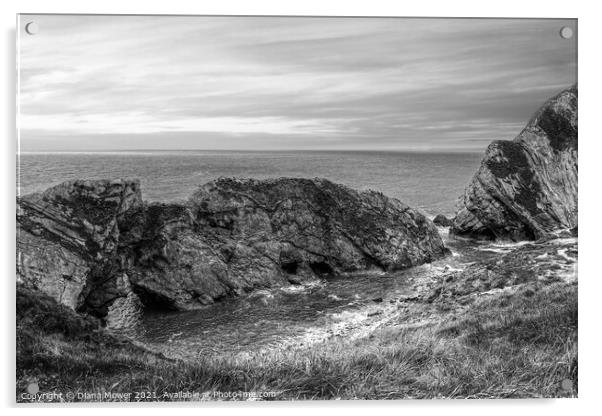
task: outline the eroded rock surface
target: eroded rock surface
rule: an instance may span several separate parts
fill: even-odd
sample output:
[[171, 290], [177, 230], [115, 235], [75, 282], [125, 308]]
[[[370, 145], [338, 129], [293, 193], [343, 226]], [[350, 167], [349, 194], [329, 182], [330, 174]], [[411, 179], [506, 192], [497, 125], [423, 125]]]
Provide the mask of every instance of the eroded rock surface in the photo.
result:
[[434, 225], [421, 214], [398, 201], [372, 191], [361, 192], [321, 179], [238, 180], [223, 178], [200, 187], [186, 204], [143, 204], [137, 181], [80, 181], [68, 182], [41, 193], [22, 197], [19, 201], [18, 267], [19, 279], [24, 283], [42, 290], [68, 306], [92, 313], [107, 320], [109, 326], [118, 327], [130, 324], [127, 317], [140, 305], [178, 309], [195, 309], [226, 296], [236, 296], [257, 289], [374, 268], [388, 271], [410, 267], [442, 257], [448, 253]]
[[283, 178], [274, 180], [251, 180], [221, 179], [201, 187], [191, 198], [195, 215], [201, 227], [213, 229], [219, 237], [225, 237], [236, 242], [242, 242], [269, 257], [272, 262], [293, 269], [292, 263], [296, 262], [298, 269], [319, 273], [326, 269], [339, 273], [376, 267], [388, 271], [410, 267], [442, 256], [447, 252], [434, 226], [425, 216], [396, 200], [374, 191], [359, 192], [323, 179], [293, 179]]
[[534, 239], [552, 235], [557, 230], [571, 228], [577, 226], [578, 154], [577, 84], [551, 99], [535, 114], [522, 132], [512, 141], [495, 141], [489, 146], [479, 169], [469, 185], [459, 203], [459, 208], [451, 231], [458, 235], [491, 239], [500, 238], [515, 240]]
[[192, 309], [226, 296], [235, 296], [257, 289], [288, 283], [296, 283], [337, 274], [374, 268], [388, 270], [406, 268], [441, 257], [448, 253], [433, 225], [421, 214], [398, 201], [375, 192], [358, 192], [322, 179], [288, 179], [260, 180], [223, 178], [200, 187], [185, 205], [155, 204], [148, 206], [141, 222], [123, 234], [131, 236], [136, 228], [141, 231], [137, 242], [132, 245], [134, 263], [128, 273], [137, 292], [145, 303], [180, 309]]
[[[17, 206], [17, 278], [19, 282], [43, 291], [62, 303], [77, 310], [88, 312], [100, 317], [107, 317], [116, 300], [130, 295], [131, 289], [121, 283], [124, 270], [118, 247], [120, 235], [119, 226], [126, 216], [143, 208], [142, 200], [138, 181], [132, 180], [69, 181], [42, 192], [20, 197]], [[120, 327], [120, 321], [107, 322], [115, 327]]]
[[57, 301], [74, 309], [78, 308], [80, 295], [85, 287], [90, 269], [87, 262], [77, 254], [55, 242], [37, 236], [26, 231], [18, 223], [17, 228], [17, 278], [18, 282], [26, 281], [29, 285], [38, 288], [42, 288]]

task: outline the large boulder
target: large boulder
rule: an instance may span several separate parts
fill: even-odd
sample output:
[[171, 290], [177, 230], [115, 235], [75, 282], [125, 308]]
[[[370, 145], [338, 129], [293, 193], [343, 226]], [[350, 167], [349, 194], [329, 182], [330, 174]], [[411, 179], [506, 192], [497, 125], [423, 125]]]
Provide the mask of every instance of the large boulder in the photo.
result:
[[201, 307], [227, 296], [237, 296], [252, 290], [368, 269], [397, 270], [431, 261], [448, 253], [434, 225], [423, 215], [398, 201], [372, 191], [359, 192], [323, 179], [307, 179], [241, 180], [224, 178], [201, 186], [185, 204], [143, 204], [138, 183], [123, 181], [79, 181], [62, 184], [43, 193], [26, 196], [19, 200], [18, 270], [21, 281], [52, 295], [55, 299], [75, 309], [92, 313], [119, 327], [131, 324], [129, 317], [140, 305], [183, 310]]
[[128, 273], [143, 302], [181, 309], [192, 309], [226, 296], [236, 295], [289, 282], [297, 283], [326, 276], [368, 269], [393, 270], [405, 268], [433, 260], [448, 253], [433, 224], [421, 214], [398, 201], [373, 191], [359, 192], [323, 179], [297, 179], [287, 178], [264, 180], [222, 178], [202, 186], [192, 195], [187, 205], [155, 204], [147, 206], [144, 226], [132, 227], [143, 229], [142, 237], [131, 247], [137, 254], [132, 269]]
[[291, 262], [296, 262], [297, 269], [319, 273], [324, 270], [340, 273], [373, 268], [389, 271], [411, 267], [443, 256], [447, 251], [435, 227], [424, 215], [395, 199], [389, 198], [378, 192], [370, 191], [359, 192], [324, 179], [298, 179], [286, 178], [263, 180], [222, 178], [201, 187], [191, 198], [195, 216], [201, 227], [209, 227], [221, 236], [233, 242], [251, 247], [281, 267], [292, 269]]
[[513, 240], [536, 239], [547, 236], [560, 229], [572, 228], [577, 225], [578, 164], [577, 153], [578, 143], [577, 84], [547, 101], [535, 114], [521, 133], [512, 141], [495, 141], [488, 148], [480, 167], [459, 202], [459, 208], [451, 230], [455, 235], [492, 239], [500, 238]]

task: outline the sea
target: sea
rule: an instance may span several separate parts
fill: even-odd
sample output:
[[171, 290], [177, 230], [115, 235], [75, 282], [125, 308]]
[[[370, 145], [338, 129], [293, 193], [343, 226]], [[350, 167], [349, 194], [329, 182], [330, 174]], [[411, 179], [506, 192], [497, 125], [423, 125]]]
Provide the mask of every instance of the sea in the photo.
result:
[[324, 178], [360, 190], [371, 189], [380, 191], [432, 216], [441, 213], [452, 216], [458, 198], [479, 166], [482, 153], [439, 153], [359, 151], [210, 151], [187, 150], [183, 151], [72, 152], [66, 153], [21, 153], [18, 157], [18, 191], [20, 195], [41, 191], [67, 180], [79, 179], [136, 178], [140, 180], [144, 199], [150, 201], [171, 202], [185, 200], [201, 185], [220, 177], [250, 177], [260, 179], [282, 177]]
[[[159, 151], [40, 153], [24, 153], [18, 156], [18, 192], [22, 195], [43, 190], [67, 180], [109, 178], [136, 178], [140, 180], [144, 199], [150, 201], [181, 201], [189, 197], [198, 186], [220, 177], [251, 177], [255, 178], [300, 177], [308, 178], [321, 177], [359, 189], [373, 189], [398, 199], [432, 217], [440, 213], [450, 216], [454, 214], [457, 200], [478, 168], [482, 153], [433, 153], [342, 151], [192, 151]], [[348, 336], [366, 331], [394, 315], [391, 310], [401, 296], [412, 296], [410, 282], [432, 279], [449, 269], [461, 269], [474, 261], [494, 255], [507, 248], [490, 243], [469, 242], [451, 238], [447, 229], [439, 228], [440, 233], [454, 254], [432, 263], [393, 273], [358, 273], [352, 276], [340, 276], [308, 285], [263, 289], [242, 297], [223, 300], [199, 310], [178, 312], [152, 310], [145, 313], [139, 340], [148, 347], [172, 357], [193, 360], [210, 355], [252, 355], [259, 351], [284, 350], [293, 346], [310, 345], [332, 336]]]

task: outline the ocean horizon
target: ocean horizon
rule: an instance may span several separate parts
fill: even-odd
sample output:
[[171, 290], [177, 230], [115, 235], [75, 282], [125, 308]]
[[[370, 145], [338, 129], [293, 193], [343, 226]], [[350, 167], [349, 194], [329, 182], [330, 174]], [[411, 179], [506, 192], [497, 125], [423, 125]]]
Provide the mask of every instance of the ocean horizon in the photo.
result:
[[140, 180], [144, 200], [156, 202], [173, 202], [187, 199], [198, 186], [221, 177], [258, 178], [294, 177], [309, 178], [320, 177], [361, 190], [372, 189], [398, 199], [430, 216], [442, 213], [452, 216], [456, 202], [481, 161], [482, 152], [355, 150], [172, 150], [136, 149], [131, 150], [75, 151], [49, 151], [21, 152], [17, 155], [18, 195], [39, 192], [65, 181], [79, 179], [91, 179], [136, 178]]

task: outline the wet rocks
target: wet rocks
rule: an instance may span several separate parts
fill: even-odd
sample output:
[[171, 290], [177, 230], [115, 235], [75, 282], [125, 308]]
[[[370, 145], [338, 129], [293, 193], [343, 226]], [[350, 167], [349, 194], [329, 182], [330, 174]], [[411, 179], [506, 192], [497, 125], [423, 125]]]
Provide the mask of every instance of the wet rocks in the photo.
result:
[[181, 310], [198, 308], [228, 296], [238, 296], [255, 290], [290, 283], [300, 284], [306, 281], [359, 270], [398, 270], [431, 261], [449, 253], [432, 223], [421, 214], [398, 201], [373, 191], [359, 192], [323, 179], [288, 179], [260, 180], [220, 179], [202, 186], [185, 204], [144, 204], [137, 181], [74, 181], [61, 184], [42, 193], [25, 196], [18, 200], [18, 240], [17, 265], [20, 282], [50, 294], [57, 300], [79, 311], [88, 312], [105, 320], [113, 328], [130, 325], [128, 316], [136, 313], [140, 306]]
[[577, 239], [562, 239], [554, 239], [542, 240], [513, 247], [506, 252], [487, 260], [479, 261], [469, 265], [463, 270], [448, 271], [422, 295], [424, 301], [428, 303], [439, 302], [461, 302], [475, 295], [491, 293], [498, 290], [524, 288], [524, 296], [531, 296], [538, 286], [558, 283], [569, 284], [576, 282], [577, 276]]
[[420, 300], [420, 296], [419, 296], [415, 294], [410, 294], [412, 295], [407, 295], [401, 296], [398, 300], [403, 303], [404, 302], [415, 302]]
[[572, 230], [568, 230], [564, 229], [566, 230], [560, 230], [557, 234], [559, 238], [571, 238], [575, 236], [571, 231]]
[[556, 230], [575, 227], [577, 223], [577, 172], [578, 168], [577, 151], [578, 144], [577, 109], [577, 84], [547, 101], [532, 118], [522, 132], [512, 141], [495, 141], [488, 148], [480, 167], [459, 202], [459, 208], [450, 231], [457, 235], [490, 239], [502, 238], [514, 240], [535, 239], [548, 236]]

